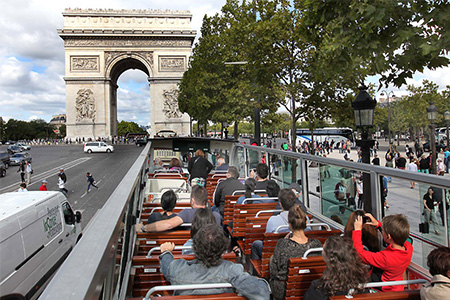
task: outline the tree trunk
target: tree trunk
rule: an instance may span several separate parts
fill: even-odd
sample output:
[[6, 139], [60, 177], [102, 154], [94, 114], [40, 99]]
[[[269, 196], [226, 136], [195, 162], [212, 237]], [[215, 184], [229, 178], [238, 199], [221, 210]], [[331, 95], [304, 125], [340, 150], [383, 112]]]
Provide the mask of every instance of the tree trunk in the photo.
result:
[[235, 120], [234, 127], [234, 137], [235, 141], [238, 141], [239, 139], [238, 124], [240, 122], [236, 121]]

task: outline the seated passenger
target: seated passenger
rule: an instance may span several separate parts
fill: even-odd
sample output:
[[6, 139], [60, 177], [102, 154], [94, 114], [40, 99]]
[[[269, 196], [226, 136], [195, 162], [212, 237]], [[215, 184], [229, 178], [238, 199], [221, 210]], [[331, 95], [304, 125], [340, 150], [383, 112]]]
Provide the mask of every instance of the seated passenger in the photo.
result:
[[226, 180], [222, 181], [217, 185], [216, 190], [214, 194], [214, 201], [215, 207], [213, 207], [213, 211], [219, 211], [222, 216], [224, 215], [225, 197], [227, 195], [232, 195], [233, 192], [237, 190], [244, 190], [244, 185], [238, 180], [239, 172], [236, 167], [230, 166], [226, 174]]
[[[378, 230], [374, 227], [368, 224], [363, 223], [362, 232], [362, 243], [366, 250], [373, 252], [378, 252], [380, 249], [380, 245], [379, 241]], [[352, 239], [352, 233], [354, 229], [354, 223], [358, 215], [359, 216], [365, 216], [365, 212], [362, 210], [359, 210], [352, 212], [348, 219], [347, 223], [344, 230], [344, 236]]]
[[218, 166], [216, 168], [216, 173], [224, 173], [228, 171], [229, 165], [225, 163], [225, 159], [221, 157], [220, 156], [217, 160]]
[[172, 158], [169, 164], [169, 170], [172, 171], [176, 171], [180, 173], [183, 173], [183, 171], [181, 167], [181, 163], [179, 159], [175, 158]]
[[162, 214], [159, 212], [154, 212], [150, 215], [148, 219], [147, 224], [153, 223], [157, 221], [169, 219], [175, 217], [176, 215], [173, 211], [177, 201], [177, 197], [174, 191], [172, 190], [168, 190], [162, 194], [160, 203], [163, 210], [164, 210]]
[[[381, 281], [396, 281], [403, 280], [403, 275], [411, 261], [413, 250], [411, 243], [407, 241], [409, 234], [409, 223], [406, 217], [400, 214], [383, 217], [382, 224], [374, 218], [371, 214], [367, 213], [366, 216], [370, 217], [371, 222], [365, 223], [377, 227], [382, 226], [382, 233], [384, 241], [389, 244], [387, 248], [381, 251], [375, 253], [364, 250], [362, 242], [362, 234], [363, 220], [362, 216], [357, 216], [354, 225], [354, 230], [352, 234], [353, 243], [354, 247], [360, 256], [363, 262], [377, 268], [382, 269]], [[404, 285], [390, 286], [382, 287], [382, 291], [404, 291]]]
[[[254, 194], [254, 192], [256, 185], [256, 180], [253, 178], [247, 178], [245, 181], [245, 192], [243, 196], [239, 197], [236, 203], [237, 204], [242, 204], [245, 199], [248, 198], [261, 198], [261, 196]], [[262, 201], [252, 201], [248, 202], [248, 201], [245, 203], [262, 203]]]
[[420, 292], [421, 300], [448, 299], [450, 292], [450, 247], [440, 247], [435, 249], [430, 252], [427, 258], [427, 264], [429, 268], [430, 274], [433, 276], [430, 283], [424, 284]]
[[158, 170], [162, 170], [164, 169], [162, 160], [158, 157], [154, 159], [153, 164], [150, 168], [149, 173], [156, 173], [154, 172]]
[[[141, 223], [135, 226], [137, 232], [159, 232], [164, 231], [171, 230], [175, 228], [184, 223], [192, 223], [194, 215], [196, 210], [200, 208], [207, 208], [207, 192], [205, 188], [197, 185], [192, 187], [190, 205], [191, 203], [191, 208], [187, 208], [178, 213], [178, 215], [172, 218], [165, 220], [158, 221], [154, 223], [150, 224], [146, 224], [145, 226]], [[221, 218], [219, 214], [215, 212], [212, 213], [216, 219], [218, 225], [222, 224], [221, 223]]]
[[[301, 188], [299, 184], [297, 183], [291, 183], [288, 188], [288, 189], [292, 190], [295, 195], [296, 199], [296, 204], [300, 205], [302, 209], [305, 213], [307, 213], [307, 209], [302, 200], [301, 199]], [[278, 202], [275, 208], [277, 210], [281, 209], [280, 204], [279, 202]], [[268, 188], [269, 188], [271, 180], [270, 182], [269, 180]], [[274, 215], [275, 215], [280, 213], [274, 213]], [[309, 223], [309, 218], [308, 221]]]
[[[278, 240], [272, 257], [270, 261], [270, 280], [269, 282], [272, 290], [273, 298], [276, 300], [285, 298], [285, 293], [289, 259], [295, 257], [301, 257], [309, 249], [322, 247], [320, 241], [316, 239], [309, 240], [304, 231], [307, 223], [306, 215], [299, 205], [295, 205], [290, 208], [288, 215], [289, 227], [293, 234], [288, 234], [285, 238]], [[318, 253], [314, 253], [310, 255], [321, 255]]]
[[[165, 243], [161, 245], [161, 254], [159, 258], [162, 273], [167, 280], [173, 285], [187, 284], [218, 283], [231, 283], [240, 295], [241, 294], [251, 300], [270, 300], [270, 290], [268, 284], [264, 279], [256, 278], [245, 272], [241, 264], [236, 264], [222, 259], [222, 255], [228, 247], [229, 242], [222, 229], [216, 225], [210, 226], [203, 226], [196, 234], [193, 239], [193, 247], [196, 259], [192, 261], [187, 261], [183, 259], [179, 259], [175, 260], [171, 252], [174, 248], [174, 243]], [[174, 295], [190, 295], [228, 293], [235, 291], [229, 288], [216, 288], [214, 289], [203, 289], [176, 291]]]
[[[269, 219], [266, 228], [266, 233], [271, 233], [275, 231], [278, 226], [284, 225], [288, 225], [288, 214], [291, 207], [295, 205], [295, 201], [296, 199], [294, 194], [291, 190], [287, 189], [282, 189], [278, 196], [279, 201], [281, 205], [282, 212], [280, 214], [272, 216]], [[260, 240], [255, 240], [252, 245], [251, 255], [251, 259], [261, 259], [262, 255], [263, 246], [263, 242]], [[279, 229], [279, 232], [288, 232], [290, 228]]]
[[348, 238], [337, 236], [333, 236], [328, 238], [324, 244], [324, 248], [322, 252], [323, 259], [326, 263], [326, 267], [321, 278], [313, 281], [310, 287], [303, 297], [304, 300], [327, 300], [331, 297], [337, 295], [345, 295], [352, 289], [357, 292], [362, 292], [361, 284], [365, 284], [368, 280], [368, 275], [366, 267], [361, 260], [358, 254], [352, 245], [352, 241]]
[[251, 171], [250, 176], [250, 177], [254, 178], [256, 174], [257, 185], [256, 183], [256, 190], [266, 190], [267, 188], [268, 181], [269, 169], [267, 165], [263, 163], [258, 163], [255, 169]]
[[[211, 210], [207, 208], [198, 208], [195, 213], [190, 231], [191, 239], [190, 239], [182, 246], [192, 246], [193, 244], [193, 238], [198, 231], [199, 230], [204, 226], [206, 225], [215, 224], [216, 220]], [[186, 250], [182, 250], [182, 254], [194, 254], [193, 249], [184, 249]]]

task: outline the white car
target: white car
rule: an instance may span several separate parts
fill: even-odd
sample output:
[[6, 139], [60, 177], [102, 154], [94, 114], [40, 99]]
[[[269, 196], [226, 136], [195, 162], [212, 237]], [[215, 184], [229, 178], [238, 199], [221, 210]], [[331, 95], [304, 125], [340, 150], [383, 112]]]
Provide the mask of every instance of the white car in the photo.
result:
[[31, 146], [20, 143], [18, 143], [14, 144], [22, 149], [22, 151], [27, 150], [31, 150]]
[[103, 152], [110, 153], [114, 151], [114, 147], [103, 142], [86, 142], [84, 146], [84, 152], [86, 153], [99, 152]]

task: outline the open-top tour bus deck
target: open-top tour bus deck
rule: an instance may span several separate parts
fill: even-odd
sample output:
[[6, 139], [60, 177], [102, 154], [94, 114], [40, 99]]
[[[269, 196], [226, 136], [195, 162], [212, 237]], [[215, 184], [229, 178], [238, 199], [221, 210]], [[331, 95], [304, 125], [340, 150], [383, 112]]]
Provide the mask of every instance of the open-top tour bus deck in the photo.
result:
[[[230, 165], [238, 167], [240, 177], [245, 178], [258, 163], [265, 162], [270, 166], [270, 178], [274, 180], [283, 188], [294, 182], [300, 183], [302, 199], [314, 226], [307, 235], [318, 239], [323, 243], [329, 236], [341, 234], [349, 216], [355, 208], [351, 203], [340, 203], [334, 196], [335, 185], [343, 180], [348, 184], [350, 193], [353, 197], [356, 193], [353, 182], [363, 174], [369, 174], [371, 187], [371, 213], [380, 221], [384, 215], [402, 213], [408, 217], [414, 250], [412, 262], [404, 276], [404, 280], [417, 280], [400, 283], [407, 286], [404, 292], [380, 293], [356, 295], [353, 298], [376, 299], [420, 299], [419, 290], [422, 283], [431, 278], [426, 265], [427, 254], [440, 245], [449, 246], [449, 239], [447, 202], [443, 200], [443, 211], [437, 211], [439, 221], [441, 212], [443, 224], [437, 224], [441, 235], [419, 232], [419, 224], [423, 222], [423, 196], [431, 185], [446, 200], [446, 191], [450, 189], [450, 179], [443, 177], [351, 162], [242, 144], [227, 140], [173, 137], [150, 139], [145, 148], [84, 234], [82, 238], [42, 295], [42, 299], [149, 299], [159, 294], [168, 299], [246, 299], [234, 293], [203, 296], [172, 296], [174, 289], [211, 288], [211, 286], [170, 286], [159, 270], [159, 247], [163, 242], [170, 241], [181, 247], [190, 237], [189, 230], [178, 228], [170, 232], [154, 233], [136, 233], [134, 224], [145, 221], [152, 212], [160, 211], [159, 202], [162, 193], [168, 189], [173, 189], [179, 197], [175, 212], [189, 206], [190, 186], [187, 181], [188, 174], [157, 172], [152, 171], [152, 162], [157, 156], [168, 162], [173, 156], [183, 161], [184, 166], [197, 149], [201, 149], [207, 154], [206, 158], [215, 165], [218, 153]], [[265, 225], [274, 208], [274, 204], [235, 204], [238, 196], [226, 196], [224, 223], [233, 221], [234, 227], [231, 233], [238, 242], [244, 257], [237, 257], [234, 252], [225, 253], [222, 258], [243, 264], [245, 269], [253, 272], [264, 278], [269, 276], [268, 264], [277, 240], [286, 234], [277, 233], [265, 234]], [[286, 299], [300, 299], [312, 280], [319, 278], [325, 267], [322, 257], [307, 257], [290, 260]], [[251, 242], [257, 239], [264, 240], [263, 258], [259, 261], [249, 260]], [[388, 199], [390, 206], [389, 210], [383, 209], [380, 176], [390, 178]], [[211, 201], [215, 187], [224, 174], [211, 174], [207, 181], [208, 197]], [[176, 258], [194, 259], [194, 255], [182, 255], [179, 247], [173, 253]], [[416, 189], [410, 189], [410, 181], [416, 181]], [[332, 299], [345, 299], [340, 296]]]

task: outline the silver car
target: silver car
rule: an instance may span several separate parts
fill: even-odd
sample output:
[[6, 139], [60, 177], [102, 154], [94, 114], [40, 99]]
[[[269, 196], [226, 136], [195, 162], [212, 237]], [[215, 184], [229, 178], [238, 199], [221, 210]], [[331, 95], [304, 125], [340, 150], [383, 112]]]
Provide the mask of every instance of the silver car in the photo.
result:
[[25, 152], [26, 153], [16, 153], [10, 156], [10, 165], [20, 165], [21, 162], [28, 161], [30, 164], [32, 160], [32, 158], [29, 153]]

